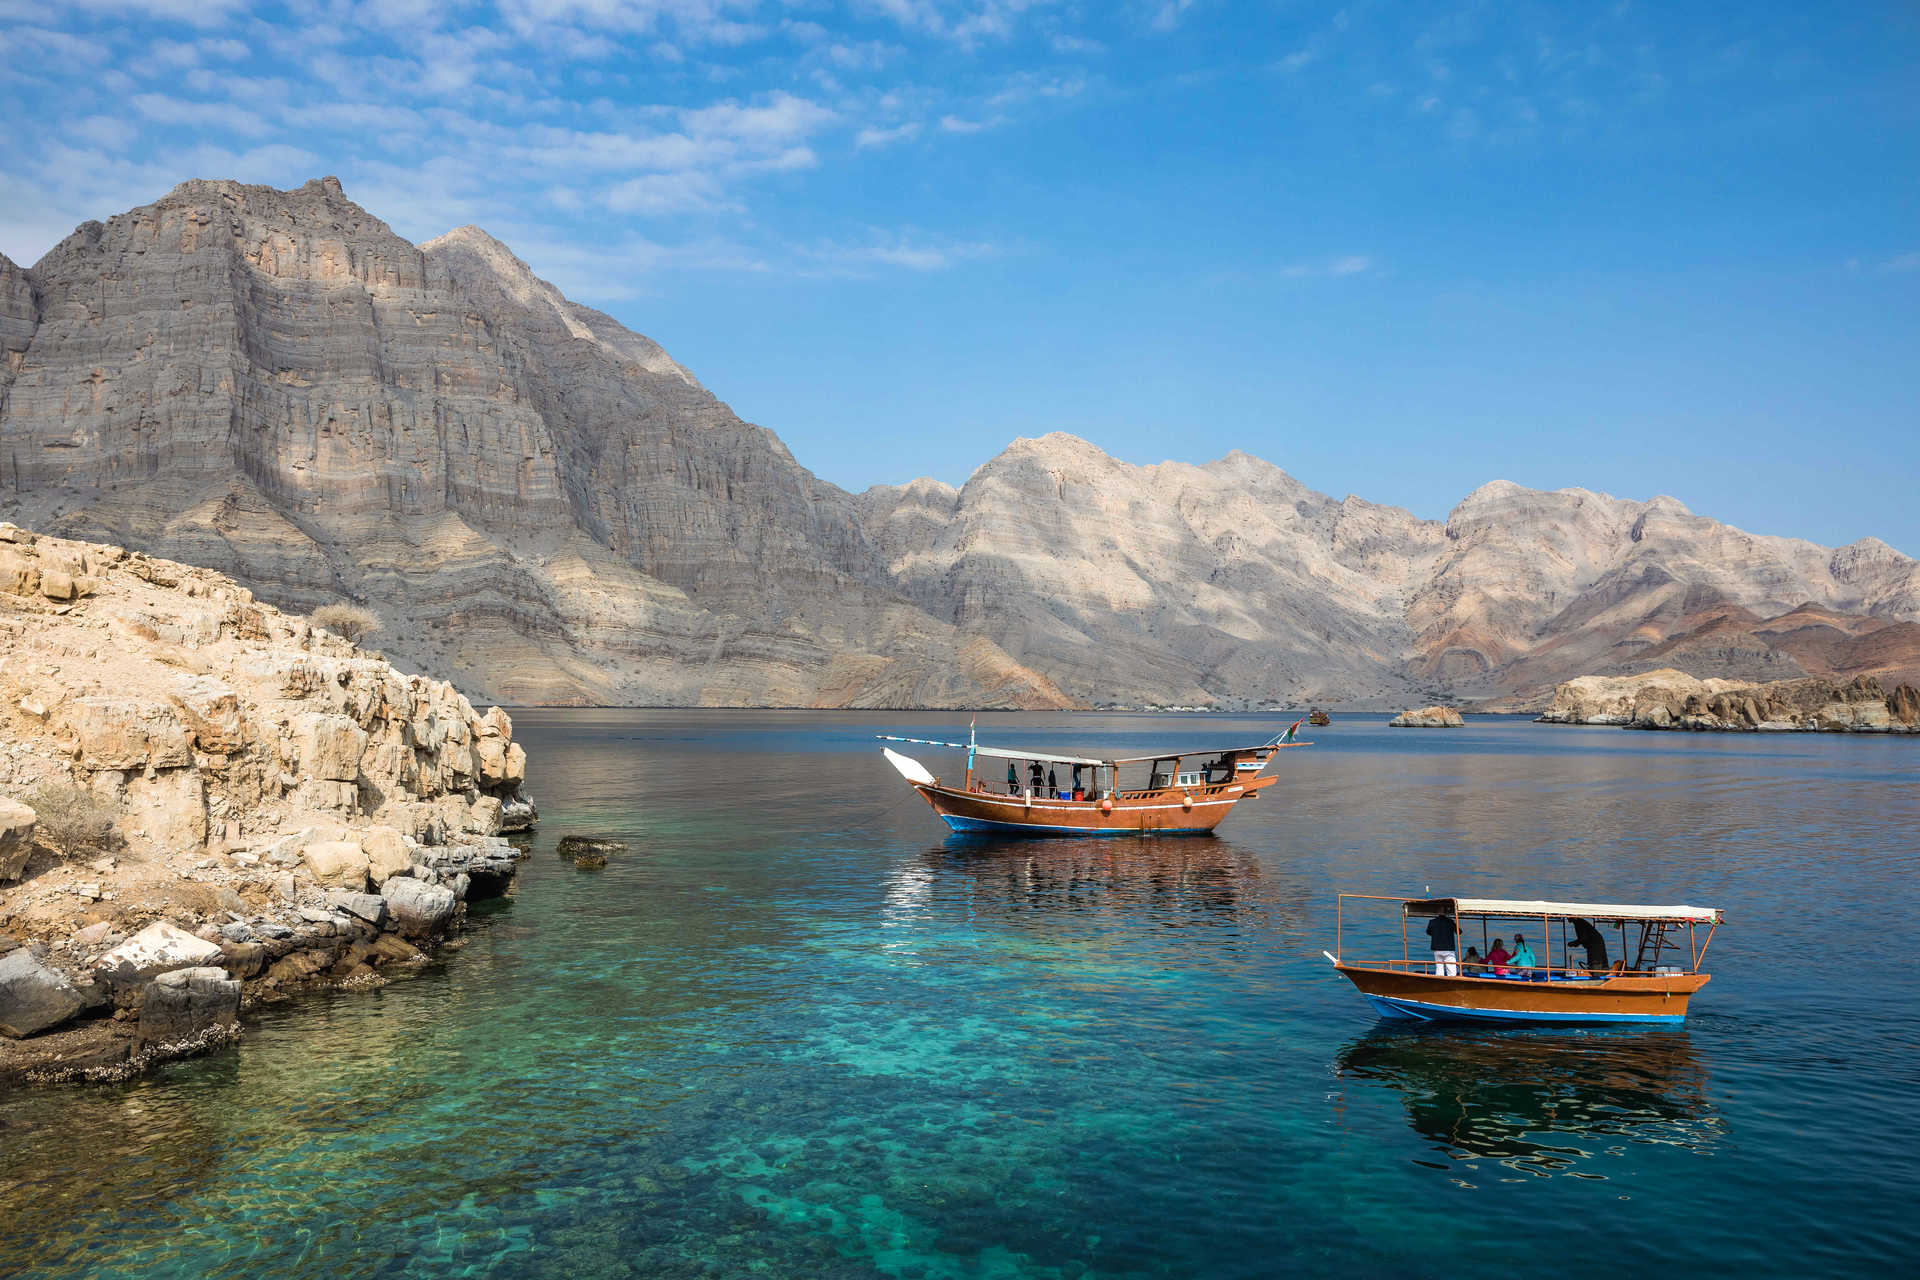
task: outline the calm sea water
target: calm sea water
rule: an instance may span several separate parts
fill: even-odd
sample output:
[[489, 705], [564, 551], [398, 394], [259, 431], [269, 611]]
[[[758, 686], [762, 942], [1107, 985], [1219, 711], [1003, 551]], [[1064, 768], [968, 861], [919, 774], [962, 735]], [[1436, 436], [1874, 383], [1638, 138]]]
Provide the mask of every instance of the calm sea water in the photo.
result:
[[[963, 735], [965, 716], [531, 711], [515, 715], [545, 819], [515, 899], [486, 908], [461, 951], [376, 993], [317, 997], [268, 1013], [237, 1048], [123, 1086], [0, 1094], [0, 1274], [44, 1276], [996, 1277], [1644, 1273], [1656, 1267], [1761, 1275], [1879, 1274], [1920, 1250], [1920, 969], [1919, 742], [1867, 738], [1656, 735], [1485, 720], [1459, 732], [1386, 730], [1377, 718], [1342, 720], [1275, 764], [1283, 781], [1208, 838], [1011, 842], [951, 839], [878, 757], [872, 734]], [[1380, 1023], [1328, 963], [1335, 891], [1414, 892], [1689, 902], [1727, 911], [1708, 963], [1714, 974], [1684, 1031], [1399, 1031]], [[982, 736], [1070, 749], [1229, 745], [1273, 730], [1264, 718], [983, 716]], [[552, 853], [566, 832], [615, 834], [632, 845], [603, 871], [580, 871]]]

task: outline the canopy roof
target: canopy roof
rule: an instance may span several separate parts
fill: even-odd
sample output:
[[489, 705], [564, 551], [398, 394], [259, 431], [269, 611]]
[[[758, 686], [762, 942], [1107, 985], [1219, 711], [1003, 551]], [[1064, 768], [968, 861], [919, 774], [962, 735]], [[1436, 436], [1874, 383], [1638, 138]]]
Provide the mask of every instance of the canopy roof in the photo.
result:
[[[999, 759], [1046, 762], [1090, 767], [1153, 762], [1160, 760], [1204, 756], [1223, 756], [1233, 752], [1252, 751], [1277, 744], [1267, 743], [1206, 750], [1170, 751], [1136, 757], [1097, 759], [1056, 753], [1048, 750], [1028, 748], [1018, 749], [977, 744], [970, 748], [978, 756]], [[904, 742], [963, 750], [970, 749], [968, 743], [918, 739], [888, 735], [876, 735], [880, 740]]]
[[1405, 908], [1409, 915], [1422, 916], [1445, 915], [1519, 917], [1560, 916], [1612, 921], [1623, 920], [1718, 924], [1722, 917], [1718, 909], [1683, 906], [1658, 906], [1519, 900], [1503, 900], [1459, 898], [1406, 899]]

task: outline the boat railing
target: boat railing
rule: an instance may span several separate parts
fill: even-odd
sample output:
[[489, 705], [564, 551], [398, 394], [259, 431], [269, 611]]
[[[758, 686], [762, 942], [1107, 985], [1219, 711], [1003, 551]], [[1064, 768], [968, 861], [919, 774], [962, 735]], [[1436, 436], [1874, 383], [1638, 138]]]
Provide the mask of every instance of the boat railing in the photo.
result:
[[[1501, 981], [1593, 980], [1620, 977], [1656, 977], [1689, 976], [1697, 972], [1680, 966], [1664, 966], [1654, 969], [1627, 969], [1618, 963], [1605, 969], [1592, 970], [1580, 965], [1499, 966], [1506, 972], [1494, 973], [1492, 964], [1455, 961], [1454, 966], [1459, 973], [1444, 976]], [[1410, 959], [1355, 960], [1342, 957], [1336, 961], [1343, 967], [1434, 976], [1438, 971], [1438, 961]]]

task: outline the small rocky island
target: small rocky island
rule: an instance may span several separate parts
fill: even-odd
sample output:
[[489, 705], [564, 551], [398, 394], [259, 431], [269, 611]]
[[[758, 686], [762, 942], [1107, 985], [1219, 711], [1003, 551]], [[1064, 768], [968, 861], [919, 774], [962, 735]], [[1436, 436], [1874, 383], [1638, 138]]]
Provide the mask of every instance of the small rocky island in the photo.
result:
[[1547, 710], [1537, 720], [1546, 723], [1617, 726], [1638, 729], [1678, 729], [1706, 731], [1920, 733], [1920, 691], [1904, 683], [1889, 694], [1875, 677], [1863, 674], [1847, 682], [1815, 677], [1755, 684], [1725, 679], [1698, 679], [1676, 669], [1663, 669], [1634, 675], [1582, 677], [1559, 685]]
[[44, 537], [0, 523], [0, 1082], [116, 1078], [236, 1035], [239, 1010], [313, 985], [377, 985], [387, 971], [416, 964], [461, 921], [466, 900], [505, 893], [521, 854], [503, 834], [530, 827], [538, 815], [521, 793], [527, 760], [503, 711], [480, 713], [449, 684], [403, 672], [310, 620], [266, 606], [221, 574], [102, 545]]
[[1389, 727], [1452, 728], [1464, 728], [1464, 721], [1460, 713], [1454, 708], [1436, 705], [1418, 709], [1407, 709], [1389, 721]]

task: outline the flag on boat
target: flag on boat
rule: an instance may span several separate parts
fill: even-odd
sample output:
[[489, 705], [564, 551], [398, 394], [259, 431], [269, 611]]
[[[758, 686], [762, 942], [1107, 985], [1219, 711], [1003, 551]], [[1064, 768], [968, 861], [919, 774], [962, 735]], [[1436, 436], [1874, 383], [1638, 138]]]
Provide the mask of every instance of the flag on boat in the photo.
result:
[[1286, 731], [1281, 739], [1281, 743], [1291, 743], [1295, 741], [1298, 728], [1303, 721], [1296, 720]]

